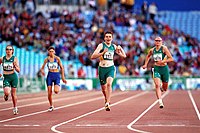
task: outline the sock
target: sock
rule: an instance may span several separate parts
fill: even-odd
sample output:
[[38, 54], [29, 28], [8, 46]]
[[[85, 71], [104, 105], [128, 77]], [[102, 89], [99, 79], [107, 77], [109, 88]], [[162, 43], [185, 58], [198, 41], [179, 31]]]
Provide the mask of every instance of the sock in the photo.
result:
[[158, 102], [161, 103], [162, 103], [162, 99], [158, 99]]

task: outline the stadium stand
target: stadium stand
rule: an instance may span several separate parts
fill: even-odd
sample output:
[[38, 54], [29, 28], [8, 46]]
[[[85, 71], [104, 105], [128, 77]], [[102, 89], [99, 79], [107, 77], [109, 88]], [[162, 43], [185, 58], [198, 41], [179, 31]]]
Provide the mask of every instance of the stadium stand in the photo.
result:
[[[126, 73], [120, 73], [119, 71], [117, 76], [143, 76], [150, 73], [151, 64], [148, 68], [147, 73], [140, 68], [144, 61], [144, 57], [148, 49], [153, 46], [153, 38], [158, 35], [163, 37], [165, 43], [170, 49], [176, 62], [169, 64], [171, 74], [175, 76], [183, 76], [200, 75], [200, 60], [199, 56], [200, 50], [200, 44], [197, 38], [199, 37], [199, 16], [193, 15], [192, 17], [190, 13], [180, 12], [162, 12], [156, 16], [154, 20], [145, 17], [140, 11], [140, 9], [129, 11], [118, 3], [108, 10], [99, 10], [95, 8], [87, 8], [71, 11], [64, 7], [60, 10], [42, 10], [44, 11], [31, 10], [24, 8], [22, 12], [17, 11], [10, 7], [6, 6], [1, 6], [0, 15], [0, 35], [1, 41], [0, 50], [3, 56], [3, 54], [6, 43], [12, 43], [16, 49], [16, 55], [20, 60], [20, 65], [22, 69], [21, 75], [32, 77], [36, 76], [39, 69], [46, 55], [46, 51], [49, 46], [55, 46], [57, 55], [61, 57], [66, 71], [66, 75], [68, 75], [68, 65], [73, 64], [75, 79], [77, 76], [77, 71], [80, 66], [84, 66], [84, 70], [86, 71], [86, 77], [91, 78], [96, 76], [97, 61], [92, 61], [89, 59], [90, 55], [98, 43], [102, 42], [102, 38], [104, 30], [110, 30], [114, 32], [114, 43], [122, 45], [127, 54], [128, 58], [124, 60], [118, 57], [114, 59], [117, 67], [122, 66], [126, 68]], [[186, 24], [190, 22], [190, 26]], [[177, 30], [183, 28], [182, 31]]]

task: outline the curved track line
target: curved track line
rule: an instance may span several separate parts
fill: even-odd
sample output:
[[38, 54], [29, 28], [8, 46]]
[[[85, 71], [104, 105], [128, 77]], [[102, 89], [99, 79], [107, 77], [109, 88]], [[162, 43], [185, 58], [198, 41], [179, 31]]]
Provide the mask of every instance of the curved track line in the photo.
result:
[[[133, 121], [128, 125], [127, 126], [128, 129], [136, 132], [143, 133], [152, 133], [150, 132], [144, 131], [132, 128], [132, 124], [133, 125], [142, 117], [154, 106], [156, 105], [158, 101], [157, 100], [152, 104], [143, 112], [141, 113], [143, 114], [141, 114]], [[165, 94], [164, 92], [164, 95], [161, 97], [163, 98], [170, 93], [169, 92], [168, 90]]]
[[[82, 115], [69, 120], [58, 124], [51, 127], [51, 129], [53, 132], [60, 133], [64, 133], [58, 130], [56, 130], [56, 128], [63, 125], [79, 119], [94, 113], [98, 112], [105, 109], [104, 108], [103, 106], [102, 108], [100, 108], [96, 110], [86, 113]], [[110, 106], [115, 106], [116, 105], [127, 101], [132, 99], [143, 95], [147, 93], [148, 92], [143, 92], [138, 94], [137, 94], [133, 96], [127, 98], [119, 101], [115, 103], [114, 103]]]

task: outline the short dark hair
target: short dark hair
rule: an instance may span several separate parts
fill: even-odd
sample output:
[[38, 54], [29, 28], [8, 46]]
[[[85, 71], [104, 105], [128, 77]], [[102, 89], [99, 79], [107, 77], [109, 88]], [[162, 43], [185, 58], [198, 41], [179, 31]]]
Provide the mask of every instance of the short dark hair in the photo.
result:
[[113, 32], [109, 31], [106, 31], [104, 34], [104, 38], [106, 34], [111, 34], [113, 37]]
[[55, 48], [52, 46], [51, 45], [48, 49], [48, 51], [52, 49], [55, 51]]

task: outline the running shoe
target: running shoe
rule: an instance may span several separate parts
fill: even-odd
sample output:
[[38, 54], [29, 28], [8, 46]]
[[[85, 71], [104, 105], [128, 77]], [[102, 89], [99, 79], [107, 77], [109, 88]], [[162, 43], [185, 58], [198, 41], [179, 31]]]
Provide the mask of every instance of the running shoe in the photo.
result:
[[164, 106], [163, 102], [159, 102], [159, 107], [160, 109], [164, 108]]
[[18, 108], [16, 107], [14, 107], [13, 112], [14, 115], [17, 115], [18, 113]]
[[51, 105], [48, 110], [50, 112], [52, 112], [54, 109], [53, 105], [52, 107]]
[[105, 109], [106, 111], [110, 111], [110, 107], [109, 103], [106, 103], [105, 105]]
[[4, 100], [7, 101], [8, 101], [8, 96], [4, 94]]

